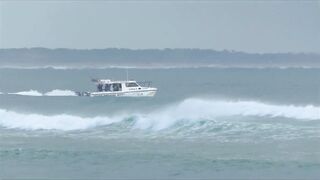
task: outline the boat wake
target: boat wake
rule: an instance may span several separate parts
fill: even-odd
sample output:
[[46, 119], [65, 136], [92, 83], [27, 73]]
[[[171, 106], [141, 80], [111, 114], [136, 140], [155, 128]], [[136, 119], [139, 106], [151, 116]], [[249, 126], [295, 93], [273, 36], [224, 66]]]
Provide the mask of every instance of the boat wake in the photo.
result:
[[[164, 130], [174, 126], [182, 126], [185, 124], [204, 122], [213, 122], [224, 121], [227, 119], [235, 119], [231, 117], [256, 117], [256, 119], [275, 118], [279, 117], [305, 121], [320, 120], [320, 107], [312, 105], [302, 106], [269, 104], [255, 101], [233, 101], [211, 100], [207, 100], [191, 98], [192, 99], [187, 99], [177, 104], [172, 104], [154, 111], [141, 113], [141, 112], [126, 114], [125, 113], [107, 116], [85, 117], [74, 115], [61, 114], [57, 115], [26, 114], [0, 109], [0, 126], [11, 129], [11, 128], [29, 130], [60, 130], [64, 131], [77, 130], [82, 130], [109, 125], [113, 125], [119, 123], [124, 122], [130, 119], [133, 121], [130, 127], [134, 129], [146, 129], [154, 131]], [[229, 121], [228, 123], [234, 123], [234, 121]]]
[[76, 93], [74, 91], [68, 90], [63, 90], [55, 89], [57, 90], [53, 90], [44, 94], [46, 96], [76, 96]]
[[23, 91], [19, 92], [11, 93], [6, 93], [12, 95], [31, 96], [76, 96], [76, 93], [73, 91], [69, 90], [65, 90], [55, 89], [57, 90], [53, 90], [45, 93], [42, 93], [36, 90]]
[[31, 96], [42, 96], [43, 94], [35, 90], [31, 90], [27, 91], [23, 91], [14, 93], [8, 93], [6, 94], [16, 95]]

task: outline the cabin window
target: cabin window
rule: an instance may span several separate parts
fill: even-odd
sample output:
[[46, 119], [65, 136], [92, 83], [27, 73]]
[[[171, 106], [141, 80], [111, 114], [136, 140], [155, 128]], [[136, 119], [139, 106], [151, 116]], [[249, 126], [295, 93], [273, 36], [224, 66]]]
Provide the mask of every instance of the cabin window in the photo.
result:
[[138, 87], [138, 84], [136, 83], [131, 82], [133, 83], [126, 83], [126, 87]]
[[116, 83], [112, 84], [112, 91], [122, 91], [122, 87], [121, 83]]

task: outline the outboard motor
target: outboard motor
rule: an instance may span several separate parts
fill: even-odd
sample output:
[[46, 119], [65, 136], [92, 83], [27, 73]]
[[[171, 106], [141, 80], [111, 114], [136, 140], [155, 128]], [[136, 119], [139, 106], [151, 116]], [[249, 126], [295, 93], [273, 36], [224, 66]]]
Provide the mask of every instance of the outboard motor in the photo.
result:
[[75, 92], [77, 96], [90, 96], [91, 95], [90, 92]]

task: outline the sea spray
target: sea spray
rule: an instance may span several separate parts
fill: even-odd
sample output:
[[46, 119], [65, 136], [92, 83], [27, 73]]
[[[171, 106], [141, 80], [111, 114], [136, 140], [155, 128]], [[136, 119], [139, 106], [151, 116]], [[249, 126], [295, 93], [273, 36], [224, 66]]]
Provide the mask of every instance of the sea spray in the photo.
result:
[[42, 93], [39, 92], [35, 90], [30, 90], [28, 91], [24, 91], [13, 93], [7, 93], [10, 94], [16, 95], [31, 96], [42, 96]]
[[278, 117], [291, 118], [301, 120], [320, 120], [320, 107], [315, 106], [311, 105], [304, 106], [284, 105], [276, 105], [253, 101], [233, 101], [211, 100], [207, 100], [191, 98], [192, 99], [187, 99], [176, 105], [172, 105], [168, 107], [158, 111], [153, 112], [149, 114], [144, 114], [138, 115], [138, 120], [135, 127], [144, 128], [151, 128], [156, 130], [160, 130], [171, 126], [177, 122], [182, 120], [193, 121], [198, 121], [203, 119], [212, 120], [216, 119], [220, 117], [233, 116], [246, 116], [269, 117]]
[[70, 90], [64, 90], [57, 89], [44, 93], [42, 93], [36, 90], [22, 91], [21, 92], [9, 93], [7, 93], [13, 95], [30, 96], [76, 96], [76, 93], [74, 91]]
[[46, 96], [76, 96], [75, 92], [70, 90], [65, 90], [55, 89], [57, 90], [53, 90], [44, 94]]
[[47, 130], [53, 129], [66, 131], [71, 130], [80, 130], [117, 123], [129, 119], [134, 119], [133, 127], [141, 129], [163, 130], [183, 121], [194, 122], [205, 121], [217, 121], [220, 117], [243, 116], [267, 117], [272, 118], [277, 117], [290, 118], [303, 121], [318, 120], [320, 119], [320, 107], [312, 105], [301, 106], [287, 105], [281, 105], [269, 104], [261, 102], [251, 101], [237, 101], [207, 100], [191, 98], [174, 105], [169, 105], [150, 112], [140, 113], [142, 112], [114, 114], [109, 116], [83, 117], [75, 115], [62, 114], [49, 116], [50, 115], [32, 114], [23, 114], [12, 111], [0, 110], [0, 126], [7, 128], [14, 128], [30, 130], [36, 130], [40, 129]]

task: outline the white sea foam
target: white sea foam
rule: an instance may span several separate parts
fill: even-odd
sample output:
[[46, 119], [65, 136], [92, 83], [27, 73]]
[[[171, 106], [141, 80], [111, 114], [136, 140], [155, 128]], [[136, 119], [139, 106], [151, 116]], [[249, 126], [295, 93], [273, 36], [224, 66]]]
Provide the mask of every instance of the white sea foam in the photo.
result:
[[195, 121], [206, 119], [216, 119], [220, 117], [231, 116], [257, 116], [261, 117], [265, 116], [272, 117], [280, 117], [296, 119], [301, 120], [316, 120], [320, 119], [320, 108], [312, 105], [303, 106], [285, 105], [277, 105], [269, 104], [253, 101], [230, 101], [212, 100], [192, 99], [188, 99], [178, 104], [168, 107], [159, 111], [148, 114], [140, 114], [135, 127], [144, 128], [151, 128], [156, 130], [160, 130], [171, 126], [177, 122], [182, 120]]
[[7, 128], [14, 128], [30, 130], [41, 130], [39, 129], [48, 130], [52, 129], [59, 130], [76, 130], [85, 129], [102, 125], [106, 125], [117, 121], [117, 118], [99, 117], [89, 118], [85, 118], [77, 116], [67, 115], [64, 114], [60, 115], [49, 116], [37, 114], [22, 114], [10, 111], [0, 110], [0, 125]]
[[57, 90], [53, 90], [44, 94], [46, 96], [76, 96], [75, 92], [70, 90], [65, 90], [55, 89]]
[[35, 90], [30, 90], [28, 91], [24, 91], [13, 93], [7, 93], [10, 94], [20, 95], [27, 96], [42, 96], [42, 93], [39, 92]]
[[75, 92], [70, 90], [63, 90], [57, 89], [55, 90], [50, 91], [46, 93], [44, 93], [44, 94], [36, 90], [32, 90], [19, 92], [13, 93], [7, 93], [10, 94], [16, 95], [29, 96], [76, 96]]
[[304, 106], [284, 105], [275, 105], [252, 101], [220, 101], [196, 99], [188, 99], [178, 104], [169, 106], [149, 113], [143, 113], [129, 114], [125, 116], [122, 115], [86, 118], [73, 115], [67, 115], [63, 114], [59, 115], [49, 116], [37, 114], [22, 114], [12, 111], [0, 110], [0, 126], [7, 128], [14, 128], [32, 130], [43, 129], [47, 130], [51, 129], [62, 130], [80, 130], [105, 125], [122, 121], [129, 118], [135, 117], [134, 128], [145, 129], [160, 130], [168, 128], [177, 123], [183, 121], [196, 122], [202, 120], [210, 121], [211, 120], [219, 120], [219, 117], [240, 116], [275, 117], [281, 117], [307, 121], [314, 120], [320, 120], [320, 107], [311, 105]]

